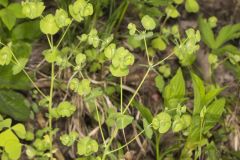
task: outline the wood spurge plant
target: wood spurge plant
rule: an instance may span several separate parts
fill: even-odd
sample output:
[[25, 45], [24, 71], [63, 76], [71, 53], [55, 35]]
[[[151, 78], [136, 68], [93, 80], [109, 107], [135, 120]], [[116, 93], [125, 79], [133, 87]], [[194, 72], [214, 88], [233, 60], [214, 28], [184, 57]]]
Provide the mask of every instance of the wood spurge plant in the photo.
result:
[[[239, 94], [240, 60], [239, 40], [240, 36], [240, 23], [236, 22], [238, 15], [232, 15], [231, 20], [225, 20], [221, 13], [208, 12], [208, 5], [216, 2], [200, 0], [61, 0], [52, 1], [31, 0], [0, 0], [0, 125], [0, 160], [66, 160], [154, 160], [192, 160], [240, 159], [240, 139]], [[234, 12], [240, 11], [236, 3]], [[214, 8], [218, 5], [209, 5]], [[223, 3], [234, 3], [229, 1]]]

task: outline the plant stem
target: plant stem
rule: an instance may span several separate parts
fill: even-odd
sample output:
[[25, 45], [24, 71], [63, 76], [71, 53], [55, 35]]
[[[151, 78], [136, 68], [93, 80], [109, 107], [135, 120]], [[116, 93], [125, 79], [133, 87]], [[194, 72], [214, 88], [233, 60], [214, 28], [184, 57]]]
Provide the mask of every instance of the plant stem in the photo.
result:
[[120, 102], [121, 110], [121, 114], [123, 111], [123, 89], [122, 85], [123, 87], [122, 81], [122, 77], [120, 77], [120, 91], [121, 89], [120, 94]]
[[155, 148], [156, 146], [156, 160], [160, 160], [159, 146], [160, 144], [161, 134], [157, 134], [156, 137]]
[[130, 106], [132, 102], [137, 94], [139, 90], [143, 84], [149, 73], [151, 69], [151, 67], [149, 67], [143, 78], [138, 87], [131, 98], [129, 102], [124, 110], [122, 114], [124, 114]]
[[107, 155], [110, 153], [108, 151], [110, 146], [111, 145], [113, 140], [117, 134], [118, 133], [118, 129], [116, 128], [115, 128], [111, 137], [106, 147], [105, 148], [103, 155], [102, 160], [105, 160]]
[[100, 131], [104, 144], [105, 148], [106, 147], [106, 143], [105, 139], [102, 128], [101, 124], [102, 126], [101, 122], [98, 110], [97, 105], [95, 105], [96, 107], [97, 116], [98, 120], [98, 123]]
[[52, 125], [52, 116], [51, 118], [52, 106], [53, 95], [54, 81], [54, 63], [52, 63], [51, 68], [51, 84], [50, 89], [49, 104], [48, 108], [49, 116], [49, 131], [50, 147], [50, 160], [54, 159], [53, 158], [52, 149], [53, 151], [53, 146], [52, 142], [53, 142]]

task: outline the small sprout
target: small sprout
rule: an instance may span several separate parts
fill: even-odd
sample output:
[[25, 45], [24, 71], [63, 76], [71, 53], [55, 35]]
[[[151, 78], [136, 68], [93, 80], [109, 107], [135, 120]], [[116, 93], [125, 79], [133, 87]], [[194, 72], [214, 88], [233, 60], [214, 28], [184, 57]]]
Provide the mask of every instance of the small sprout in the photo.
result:
[[208, 18], [208, 22], [211, 27], [214, 28], [217, 26], [218, 19], [214, 16], [212, 16]]
[[171, 117], [168, 113], [164, 112], [159, 113], [157, 116], [156, 115], [153, 119], [152, 124], [154, 129], [159, 131], [159, 133], [166, 133], [169, 129], [171, 126]]
[[61, 28], [66, 26], [70, 24], [71, 23], [71, 19], [67, 17], [69, 16], [68, 15], [66, 11], [62, 9], [57, 9], [55, 15], [55, 20], [58, 27]]
[[43, 33], [46, 34], [54, 35], [55, 34], [59, 31], [59, 28], [55, 20], [55, 17], [51, 14], [49, 14], [46, 16], [42, 19], [41, 18], [40, 24], [40, 28]]
[[130, 35], [134, 35], [137, 29], [136, 30], [136, 25], [132, 23], [129, 23], [128, 26], [129, 33]]
[[60, 140], [63, 145], [68, 146], [72, 146], [74, 142], [75, 142], [78, 137], [78, 133], [76, 132], [70, 132], [72, 133], [62, 135], [61, 137], [60, 135]]
[[43, 2], [40, 2], [36, 1], [32, 2], [26, 1], [27, 2], [22, 2], [22, 11], [23, 15], [31, 19], [34, 19], [41, 16], [43, 11], [44, 11], [45, 7]]
[[77, 153], [80, 155], [89, 156], [94, 153], [98, 151], [98, 143], [94, 140], [89, 137], [84, 137], [80, 139], [77, 145]]
[[186, 0], [185, 5], [185, 9], [188, 11], [186, 12], [195, 13], [199, 11], [199, 5], [196, 0]]
[[146, 15], [142, 17], [141, 22], [143, 26], [146, 30], [152, 30], [156, 28], [156, 24], [153, 18], [148, 15]]

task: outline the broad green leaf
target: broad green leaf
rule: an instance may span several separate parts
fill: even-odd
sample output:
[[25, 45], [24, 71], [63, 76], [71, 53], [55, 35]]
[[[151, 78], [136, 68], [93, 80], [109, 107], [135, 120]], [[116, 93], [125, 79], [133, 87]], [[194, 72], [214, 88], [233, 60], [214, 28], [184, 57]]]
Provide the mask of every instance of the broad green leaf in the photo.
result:
[[27, 90], [31, 88], [31, 84], [29, 80], [23, 72], [20, 73], [16, 75], [12, 75], [12, 67], [13, 66], [10, 65], [6, 66], [0, 67], [0, 89], [4, 88], [5, 89], [12, 89], [23, 90]]
[[43, 11], [44, 11], [45, 7], [43, 2], [39, 2], [35, 1], [33, 2], [25, 1], [27, 2], [22, 2], [22, 13], [27, 17], [31, 19], [34, 19], [41, 16]]
[[171, 117], [168, 113], [164, 112], [159, 113], [157, 116], [154, 117], [152, 121], [152, 125], [154, 129], [159, 131], [159, 133], [166, 133], [168, 131], [171, 126]]
[[3, 65], [1, 66], [7, 65], [11, 62], [12, 58], [12, 52], [9, 46], [4, 46], [4, 47], [0, 49], [0, 66]]
[[3, 114], [7, 115], [18, 121], [25, 121], [29, 118], [30, 112], [30, 108], [27, 106], [25, 102], [27, 101], [22, 95], [16, 92], [9, 90], [0, 90], [0, 113]]
[[206, 146], [207, 156], [207, 160], [215, 160], [220, 159], [220, 153], [217, 148], [213, 141]]
[[16, 58], [17, 56], [18, 62], [15, 64], [13, 64], [12, 71], [13, 71], [13, 75], [15, 75], [21, 72], [24, 68], [28, 61], [30, 55], [32, 51], [32, 48], [30, 44], [23, 42], [19, 42], [15, 44], [12, 47], [13, 53], [14, 51]]
[[129, 125], [131, 122], [132, 124], [133, 118], [134, 117], [127, 115], [119, 114], [117, 118], [116, 119], [116, 125], [118, 129], [123, 129]]
[[153, 18], [148, 15], [146, 15], [142, 17], [141, 22], [142, 26], [147, 30], [152, 30], [156, 28], [156, 24]]
[[8, 30], [12, 30], [12, 29], [16, 23], [16, 17], [12, 11], [6, 8], [1, 10], [0, 11], [0, 16], [3, 22], [8, 29]]
[[216, 87], [217, 88], [212, 88], [211, 90], [207, 92], [203, 100], [203, 105], [207, 105], [212, 102], [212, 101], [218, 94], [224, 90], [224, 88]]
[[216, 48], [218, 48], [222, 46], [222, 45], [228, 41], [233, 39], [238, 38], [240, 37], [240, 23], [233, 25], [228, 25], [223, 27], [219, 32], [217, 37], [216, 38]]
[[53, 15], [51, 14], [49, 14], [46, 16], [42, 19], [41, 18], [40, 24], [40, 28], [43, 33], [46, 34], [54, 35], [55, 34], [59, 31], [59, 28], [57, 24]]
[[11, 160], [17, 160], [19, 159], [21, 155], [22, 145], [19, 141], [18, 141], [11, 140], [7, 141], [4, 147], [4, 149], [6, 152], [8, 156]]
[[205, 116], [205, 121], [204, 119], [205, 124], [204, 126], [204, 130], [203, 132], [205, 133], [209, 131], [218, 121], [219, 123], [219, 120], [224, 110], [225, 104], [225, 99], [223, 98], [216, 100], [210, 104], [207, 108]]
[[26, 133], [25, 126], [23, 124], [19, 123], [17, 124], [12, 127], [11, 128], [19, 138], [24, 139], [26, 137]]
[[7, 9], [12, 12], [15, 16], [17, 18], [25, 18], [25, 14], [24, 16], [22, 12], [22, 7], [20, 3], [11, 3], [8, 7], [7, 5]]
[[158, 38], [153, 39], [151, 42], [152, 47], [161, 51], [165, 50], [166, 49], [166, 45], [164, 41], [163, 41], [161, 37], [156, 37]]
[[200, 30], [201, 35], [202, 39], [206, 45], [212, 49], [218, 48], [216, 46], [216, 44], [214, 34], [210, 25], [201, 15], [198, 19], [199, 30]]
[[198, 76], [193, 73], [191, 75], [192, 77], [192, 81], [194, 93], [194, 107], [193, 114], [199, 114], [203, 106], [201, 105], [203, 105], [203, 101], [205, 96], [205, 88], [203, 82]]
[[39, 20], [33, 20], [35, 21], [24, 22], [20, 24], [16, 25], [16, 27], [14, 27], [11, 33], [11, 37], [13, 41], [24, 40], [32, 41], [40, 37], [42, 33], [41, 33], [39, 25]]
[[8, 3], [8, 0], [0, 0], [0, 4], [5, 7], [7, 7]]
[[179, 17], [180, 15], [180, 14], [176, 8], [172, 5], [168, 5], [170, 6], [166, 7], [165, 11], [168, 17], [175, 18]]
[[155, 77], [154, 81], [155, 79], [155, 84], [159, 91], [162, 92], [164, 88], [165, 84], [165, 82], [162, 76], [160, 75], [159, 75], [156, 77]]
[[58, 26], [60, 28], [64, 27], [70, 24], [71, 23], [71, 19], [67, 17], [69, 16], [68, 15], [66, 11], [62, 9], [57, 9], [55, 15], [55, 19]]
[[44, 57], [47, 62], [51, 63], [56, 62], [59, 55], [60, 55], [60, 51], [55, 47], [52, 49], [48, 49], [44, 51], [43, 52]]
[[5, 131], [0, 133], [0, 140], [1, 138], [0, 145], [2, 147], [4, 147], [7, 142], [11, 140], [11, 141], [15, 141], [19, 142], [19, 140], [15, 134], [9, 129], [5, 130]]
[[98, 143], [94, 140], [89, 137], [84, 137], [80, 139], [77, 145], [77, 153], [80, 155], [88, 156], [98, 151]]
[[185, 95], [185, 81], [183, 77], [181, 69], [178, 69], [177, 73], [175, 75], [171, 80], [169, 84], [164, 88], [163, 95], [165, 107], [169, 107], [170, 109], [172, 108], [176, 108], [179, 102], [180, 104], [183, 100]]
[[53, 113], [53, 117], [57, 118], [62, 117], [70, 117], [76, 110], [76, 106], [72, 105], [71, 103], [67, 101], [64, 101], [60, 103], [57, 107], [52, 109]]
[[214, 54], [219, 55], [226, 53], [232, 54], [235, 55], [240, 55], [240, 50], [235, 46], [231, 44], [227, 44], [219, 48], [212, 51]]

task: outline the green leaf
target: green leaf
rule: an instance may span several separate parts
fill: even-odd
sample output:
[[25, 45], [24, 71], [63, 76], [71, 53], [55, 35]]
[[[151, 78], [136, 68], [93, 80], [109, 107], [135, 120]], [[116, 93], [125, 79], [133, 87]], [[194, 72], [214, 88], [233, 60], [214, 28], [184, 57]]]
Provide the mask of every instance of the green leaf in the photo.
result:
[[52, 108], [54, 109], [52, 110], [57, 112], [56, 115], [57, 113], [56, 117], [54, 116], [55, 118], [62, 117], [70, 117], [76, 110], [76, 106], [72, 105], [71, 103], [67, 101], [64, 101], [60, 103], [57, 108]]
[[162, 51], [166, 49], [166, 45], [164, 41], [163, 41], [161, 37], [158, 37], [154, 39], [151, 41], [151, 44], [154, 49], [158, 49], [158, 50]]
[[219, 32], [217, 37], [216, 38], [216, 48], [218, 48], [222, 46], [222, 45], [228, 41], [233, 39], [238, 38], [240, 37], [240, 23], [233, 25], [227, 25], [222, 28]]
[[201, 35], [202, 39], [206, 45], [212, 49], [213, 49], [217, 48], [215, 44], [216, 43], [215, 40], [214, 34], [210, 25], [201, 15], [198, 19], [199, 30], [200, 30]]
[[131, 122], [132, 124], [133, 118], [134, 117], [127, 115], [119, 114], [117, 118], [116, 119], [116, 125], [118, 129], [123, 129], [129, 125]]
[[149, 108], [138, 102], [134, 100], [132, 105], [136, 107], [137, 109], [141, 114], [143, 118], [144, 118], [149, 122], [147, 123], [151, 123], [153, 118], [153, 116]]
[[15, 16], [17, 18], [25, 18], [25, 14], [24, 16], [22, 12], [22, 7], [20, 3], [11, 3], [8, 7], [7, 5], [7, 9], [12, 12]]
[[12, 123], [12, 119], [8, 118], [7, 119], [0, 121], [0, 131], [4, 128], [10, 128]]
[[15, 125], [11, 128], [19, 138], [24, 139], [26, 137], [26, 133], [25, 126], [23, 124], [19, 123]]
[[13, 41], [23, 40], [27, 40], [31, 42], [32, 41], [40, 37], [41, 35], [42, 34], [39, 26], [40, 26], [39, 20], [33, 20], [35, 21], [24, 22], [20, 24], [16, 25], [16, 28], [15, 26], [11, 33], [11, 37]]
[[8, 3], [8, 0], [0, 0], [0, 4], [5, 7], [7, 7]]
[[98, 143], [94, 140], [89, 137], [84, 137], [80, 139], [77, 145], [77, 153], [80, 155], [88, 156], [98, 151]]
[[16, 23], [16, 18], [14, 14], [13, 12], [12, 14], [12, 11], [6, 8], [1, 10], [0, 11], [0, 15], [3, 22], [8, 29], [9, 30], [11, 30], [14, 26]]
[[178, 104], [182, 102], [185, 95], [185, 81], [183, 77], [181, 69], [178, 69], [177, 73], [175, 75], [171, 80], [169, 84], [164, 88], [163, 95], [165, 107], [169, 107], [170, 109], [172, 108], [176, 108]]
[[57, 9], [55, 15], [55, 20], [59, 28], [61, 28], [67, 26], [71, 23], [71, 19], [67, 17], [69, 16], [68, 15], [66, 11], [62, 9]]
[[175, 18], [179, 17], [180, 15], [180, 14], [176, 8], [172, 5], [168, 5], [170, 6], [166, 7], [165, 11], [168, 17]]
[[203, 102], [205, 95], [205, 88], [203, 82], [198, 76], [193, 73], [190, 75], [192, 76], [192, 80], [194, 92], [194, 109], [193, 113], [195, 114], [199, 114], [203, 106]]
[[40, 24], [40, 28], [43, 33], [46, 34], [54, 35], [55, 34], [59, 31], [59, 28], [57, 24], [53, 15], [51, 14], [49, 14], [46, 16], [42, 19], [41, 18]]
[[143, 122], [143, 123], [145, 134], [148, 139], [152, 139], [153, 131], [151, 127], [151, 125], [150, 127], [148, 122], [144, 117]]
[[171, 117], [168, 113], [164, 112], [162, 112], [160, 113], [156, 116], [153, 118], [152, 125], [154, 129], [159, 131], [159, 133], [166, 133], [169, 129], [171, 126]]
[[52, 63], [57, 61], [57, 57], [60, 55], [60, 51], [55, 47], [52, 49], [48, 49], [44, 51], [43, 52], [44, 58], [45, 58], [47, 62]]
[[0, 133], [0, 140], [1, 138], [0, 145], [2, 147], [4, 147], [7, 142], [11, 140], [12, 141], [19, 141], [19, 140], [15, 134], [9, 129], [5, 130], [5, 131]]
[[141, 23], [146, 30], [152, 30], [156, 28], [156, 24], [153, 18], [148, 15], [146, 15], [142, 17], [141, 22]]
[[21, 72], [24, 68], [28, 61], [29, 57], [32, 52], [32, 48], [30, 44], [23, 42], [19, 42], [15, 44], [13, 44], [12, 49], [15, 54], [15, 56], [16, 56], [18, 60], [17, 64], [13, 64], [12, 71], [13, 71], [13, 75], [15, 75]]
[[4, 47], [0, 49], [0, 66], [3, 65], [7, 65], [11, 62], [12, 58], [12, 52], [9, 46], [4, 46]]
[[26, 105], [25, 101], [27, 101], [22, 95], [16, 92], [8, 90], [0, 90], [0, 113], [3, 114], [7, 115], [18, 121], [25, 121], [29, 118], [30, 112], [30, 108]]
[[204, 129], [204, 133], [208, 132], [218, 121], [219, 123], [219, 120], [224, 110], [225, 104], [225, 99], [223, 98], [219, 99], [218, 99], [213, 102], [208, 106], [206, 111], [205, 118], [204, 123], [205, 121]]
[[15, 160], [19, 159], [21, 155], [22, 145], [23, 144], [19, 143], [19, 141], [18, 141], [11, 140], [7, 141], [4, 147], [4, 149], [8, 155], [8, 156], [11, 160]]

